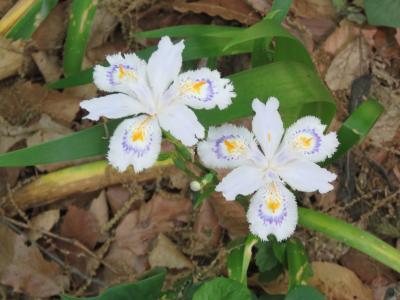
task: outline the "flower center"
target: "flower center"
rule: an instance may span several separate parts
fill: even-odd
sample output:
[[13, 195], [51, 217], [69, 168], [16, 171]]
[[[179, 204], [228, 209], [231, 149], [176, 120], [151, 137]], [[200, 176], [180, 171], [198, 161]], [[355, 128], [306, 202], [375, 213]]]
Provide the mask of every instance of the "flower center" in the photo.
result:
[[315, 141], [314, 142], [314, 137], [311, 135], [306, 134], [302, 134], [298, 136], [295, 141], [295, 146], [301, 149], [306, 150], [312, 148]]
[[204, 80], [202, 80], [197, 82], [189, 81], [186, 82], [182, 85], [181, 90], [181, 94], [184, 94], [188, 92], [193, 92], [200, 95], [202, 87], [208, 83]]
[[145, 140], [146, 136], [146, 127], [149, 121], [154, 117], [151, 116], [149, 116], [141, 122], [138, 127], [134, 129], [131, 135], [131, 138], [132, 142], [140, 141], [142, 142]]
[[266, 203], [268, 208], [269, 209], [271, 210], [274, 215], [275, 213], [280, 207], [281, 206], [280, 199], [276, 198], [268, 198]]
[[120, 64], [118, 67], [118, 77], [121, 81], [122, 80], [126, 77], [131, 79], [135, 79], [137, 78], [134, 71], [131, 70], [126, 68], [122, 65]]
[[244, 144], [239, 141], [235, 140], [230, 140], [226, 139], [223, 143], [228, 153], [232, 154], [235, 153], [242, 153], [245, 151], [245, 147]]

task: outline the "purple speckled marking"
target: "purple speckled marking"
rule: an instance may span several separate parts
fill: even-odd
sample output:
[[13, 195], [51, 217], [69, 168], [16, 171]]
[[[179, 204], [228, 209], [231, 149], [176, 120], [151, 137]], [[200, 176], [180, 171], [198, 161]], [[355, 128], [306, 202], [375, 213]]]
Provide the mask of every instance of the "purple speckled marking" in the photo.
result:
[[237, 159], [237, 157], [229, 156], [224, 155], [221, 150], [221, 145], [225, 140], [230, 139], [236, 139], [240, 138], [240, 136], [231, 134], [232, 135], [225, 135], [216, 140], [215, 146], [212, 149], [212, 150], [217, 156], [217, 158], [222, 159], [229, 160], [227, 161], [232, 161], [233, 159]]
[[128, 140], [130, 132], [131, 131], [125, 130], [122, 143], [122, 146], [126, 154], [133, 154], [137, 156], [138, 157], [143, 157], [150, 149], [153, 142], [153, 134], [150, 134], [150, 137], [148, 143], [144, 146], [146, 147], [140, 147], [132, 145]]
[[286, 217], [287, 215], [287, 211], [286, 207], [283, 202], [282, 205], [284, 205], [284, 207], [281, 213], [282, 214], [280, 214], [276, 216], [271, 216], [273, 217], [264, 214], [263, 211], [263, 204], [260, 204], [258, 210], [258, 215], [263, 222], [264, 225], [269, 225], [273, 224], [277, 225], [281, 225], [283, 221]]
[[315, 130], [316, 129], [303, 129], [295, 132], [295, 136], [302, 133], [306, 133], [310, 134], [314, 137], [316, 141], [314, 147], [309, 151], [304, 151], [305, 154], [310, 155], [315, 153], [319, 151], [321, 144], [321, 138]]
[[136, 71], [134, 67], [124, 64], [119, 64], [117, 65], [111, 65], [109, 70], [108, 70], [106, 75], [110, 84], [113, 86], [121, 84], [121, 82], [116, 82], [114, 79], [114, 75], [117, 70], [118, 72], [119, 67], [121, 67], [128, 70], [135, 71]]

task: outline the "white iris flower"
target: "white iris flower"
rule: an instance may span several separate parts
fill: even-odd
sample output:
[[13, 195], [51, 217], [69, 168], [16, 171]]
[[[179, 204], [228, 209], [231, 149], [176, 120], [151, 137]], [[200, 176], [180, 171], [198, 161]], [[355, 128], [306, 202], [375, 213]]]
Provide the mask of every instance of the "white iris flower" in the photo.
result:
[[229, 168], [234, 169], [216, 186], [216, 191], [222, 192], [226, 200], [234, 200], [238, 194], [249, 195], [256, 192], [250, 201], [247, 217], [250, 224], [250, 231], [265, 241], [269, 234], [274, 234], [278, 241], [286, 239], [294, 232], [298, 219], [295, 197], [285, 184], [296, 190], [307, 192], [319, 191], [325, 193], [333, 189], [331, 182], [336, 179], [336, 175], [316, 164], [333, 155], [338, 145], [338, 140], [334, 132], [324, 135], [325, 127], [318, 118], [311, 116], [304, 117], [298, 120], [285, 131], [278, 109], [279, 103], [276, 98], [270, 97], [265, 105], [256, 98], [252, 105], [255, 115], [252, 122], [253, 134], [245, 128], [232, 125], [224, 125], [220, 127], [210, 127], [206, 141], [198, 143], [198, 154], [205, 165], [211, 168]]
[[90, 113], [85, 117], [92, 120], [97, 120], [102, 116], [109, 118], [120, 118], [133, 115], [136, 116], [123, 121], [115, 131], [110, 141], [108, 156], [109, 162], [120, 171], [124, 171], [129, 165], [133, 165], [135, 171], [138, 172], [153, 165], [157, 159], [160, 152], [162, 135], [161, 128], [169, 132], [187, 146], [193, 146], [200, 139], [204, 138], [204, 130], [193, 111], [188, 106], [197, 109], [211, 109], [217, 107], [222, 110], [231, 104], [231, 100], [235, 95], [232, 85], [228, 79], [221, 78], [219, 72], [205, 68], [180, 74], [184, 45], [183, 41], [174, 45], [168, 37], [163, 37], [158, 44], [158, 48], [152, 55], [147, 63], [133, 54], [107, 56], [109, 67], [96, 66], [94, 70], [94, 81], [100, 90], [117, 93], [81, 102], [81, 106]]

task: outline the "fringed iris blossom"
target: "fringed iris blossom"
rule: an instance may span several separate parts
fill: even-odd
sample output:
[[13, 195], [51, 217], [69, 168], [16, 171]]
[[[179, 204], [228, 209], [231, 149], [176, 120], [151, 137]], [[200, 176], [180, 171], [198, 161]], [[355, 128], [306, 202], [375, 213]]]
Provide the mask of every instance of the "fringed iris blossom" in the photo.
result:
[[108, 156], [109, 162], [120, 171], [124, 171], [129, 165], [133, 165], [135, 171], [138, 172], [153, 165], [159, 155], [162, 136], [161, 128], [169, 132], [187, 146], [193, 146], [200, 139], [204, 138], [204, 129], [193, 112], [189, 107], [197, 109], [211, 109], [217, 107], [222, 110], [231, 104], [231, 100], [235, 95], [232, 85], [228, 79], [221, 78], [219, 72], [204, 68], [179, 74], [182, 63], [183, 40], [174, 45], [168, 37], [163, 37], [158, 44], [158, 48], [152, 55], [147, 63], [139, 58], [134, 54], [119, 54], [108, 56], [107, 60], [110, 66], [96, 66], [94, 70], [94, 81], [98, 88], [105, 91], [117, 93], [81, 102], [81, 107], [85, 109], [90, 113], [85, 117], [91, 120], [98, 120], [102, 116], [109, 118], [121, 118], [129, 116], [135, 116], [122, 122], [115, 131], [110, 141]]
[[251, 199], [247, 215], [251, 232], [266, 241], [269, 234], [274, 234], [278, 241], [286, 239], [294, 233], [298, 217], [295, 197], [285, 184], [296, 190], [307, 192], [319, 191], [325, 193], [333, 189], [331, 182], [337, 178], [334, 174], [316, 164], [333, 155], [338, 145], [338, 141], [335, 133], [324, 134], [325, 127], [317, 117], [309, 116], [299, 119], [285, 131], [278, 109], [280, 104], [276, 98], [270, 97], [265, 105], [256, 98], [252, 104], [255, 115], [252, 122], [253, 134], [245, 128], [232, 125], [224, 125], [220, 127], [210, 127], [207, 139], [198, 144], [198, 154], [205, 165], [211, 168], [229, 168], [234, 169], [216, 186], [216, 191], [222, 192], [226, 200], [234, 200], [238, 194], [247, 195], [255, 193]]

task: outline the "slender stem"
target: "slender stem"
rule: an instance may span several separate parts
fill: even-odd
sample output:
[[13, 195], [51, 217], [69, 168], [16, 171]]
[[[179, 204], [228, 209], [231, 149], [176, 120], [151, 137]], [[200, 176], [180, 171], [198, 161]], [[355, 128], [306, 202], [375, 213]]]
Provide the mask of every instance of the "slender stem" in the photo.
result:
[[345, 222], [324, 214], [305, 208], [299, 208], [299, 224], [306, 228], [320, 232], [328, 236], [344, 243], [374, 258], [389, 267], [400, 273], [400, 251], [373, 235], [354, 226]]

